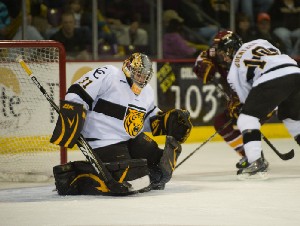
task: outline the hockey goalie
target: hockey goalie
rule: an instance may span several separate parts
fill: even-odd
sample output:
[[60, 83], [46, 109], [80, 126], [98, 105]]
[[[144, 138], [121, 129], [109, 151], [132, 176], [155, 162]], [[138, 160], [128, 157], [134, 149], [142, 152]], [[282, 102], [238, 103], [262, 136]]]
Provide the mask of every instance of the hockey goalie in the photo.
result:
[[[61, 195], [126, 195], [153, 190], [162, 190], [169, 181], [175, 168], [177, 159], [181, 152], [181, 144], [185, 142], [192, 129], [189, 112], [185, 110], [175, 109], [163, 112], [154, 103], [154, 93], [149, 83], [153, 74], [152, 63], [146, 54], [135, 53], [125, 60], [121, 69], [110, 64], [90, 71], [69, 87], [64, 101], [61, 101], [59, 116], [55, 129], [51, 138], [51, 142], [64, 147], [73, 147], [81, 133], [92, 148], [94, 154], [104, 163], [105, 167], [116, 181], [125, 184], [128, 188], [128, 192], [111, 192], [104, 180], [99, 177], [89, 161], [77, 161], [55, 166], [53, 169], [57, 191]], [[166, 140], [165, 146], [162, 150], [155, 141], [145, 134], [145, 132], [152, 132], [153, 136], [166, 135]]]

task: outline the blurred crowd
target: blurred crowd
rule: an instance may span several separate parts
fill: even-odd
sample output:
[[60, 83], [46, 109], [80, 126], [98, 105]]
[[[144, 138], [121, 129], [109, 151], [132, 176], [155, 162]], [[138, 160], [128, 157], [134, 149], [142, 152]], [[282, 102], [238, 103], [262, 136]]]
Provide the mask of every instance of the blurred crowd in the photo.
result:
[[[163, 23], [162, 46], [163, 58], [171, 59], [178, 58], [195, 58], [199, 52], [208, 48], [217, 32], [223, 29], [231, 29], [230, 18], [231, 2], [234, 3], [235, 22], [234, 29], [242, 38], [244, 42], [259, 38], [266, 39], [272, 43], [283, 52], [295, 58], [300, 58], [300, 0], [163, 0]], [[22, 0], [0, 0], [0, 40], [43, 40], [50, 39], [64, 43], [68, 59], [83, 60], [90, 60], [93, 42], [93, 16], [92, 0], [26, 0], [26, 26], [23, 32], [22, 27]], [[109, 58], [124, 57], [132, 52], [139, 51], [155, 57], [155, 47], [158, 42], [156, 32], [156, 1], [146, 0], [98, 0], [97, 19], [97, 46], [99, 58]]]

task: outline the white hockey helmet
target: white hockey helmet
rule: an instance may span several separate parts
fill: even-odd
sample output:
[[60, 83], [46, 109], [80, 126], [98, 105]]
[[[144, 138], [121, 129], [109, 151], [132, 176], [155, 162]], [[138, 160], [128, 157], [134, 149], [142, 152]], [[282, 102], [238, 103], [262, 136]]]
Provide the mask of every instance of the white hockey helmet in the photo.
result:
[[127, 78], [131, 79], [132, 82], [131, 87], [132, 91], [137, 95], [139, 95], [141, 91], [148, 83], [151, 79], [153, 75], [152, 63], [147, 55], [140, 53], [133, 53], [129, 58], [124, 61], [122, 69]]

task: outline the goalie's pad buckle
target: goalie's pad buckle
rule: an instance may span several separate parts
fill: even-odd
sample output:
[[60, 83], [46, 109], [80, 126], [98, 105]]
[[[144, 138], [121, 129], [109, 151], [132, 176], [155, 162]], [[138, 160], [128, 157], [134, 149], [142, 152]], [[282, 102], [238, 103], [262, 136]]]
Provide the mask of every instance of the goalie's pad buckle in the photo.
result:
[[75, 145], [83, 127], [86, 115], [86, 111], [83, 106], [84, 105], [64, 100], [62, 100], [60, 104], [60, 110], [58, 119], [52, 136], [50, 140], [50, 142], [61, 146], [71, 148]]

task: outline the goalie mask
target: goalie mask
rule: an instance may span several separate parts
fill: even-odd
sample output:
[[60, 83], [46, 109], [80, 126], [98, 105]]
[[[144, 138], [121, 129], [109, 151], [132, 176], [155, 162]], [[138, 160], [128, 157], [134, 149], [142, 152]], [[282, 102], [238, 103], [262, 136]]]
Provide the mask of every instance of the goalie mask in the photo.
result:
[[140, 53], [133, 53], [129, 58], [124, 61], [122, 69], [127, 78], [131, 80], [132, 83], [131, 86], [132, 91], [137, 95], [139, 95], [141, 91], [148, 83], [151, 79], [153, 74], [152, 63], [148, 57], [147, 55]]
[[241, 47], [243, 43], [240, 37], [236, 34], [230, 31], [222, 31], [218, 33], [214, 39], [214, 45], [216, 49], [217, 53], [217, 60], [219, 64], [223, 64], [224, 65], [229, 69], [230, 66], [234, 56], [239, 48]]

